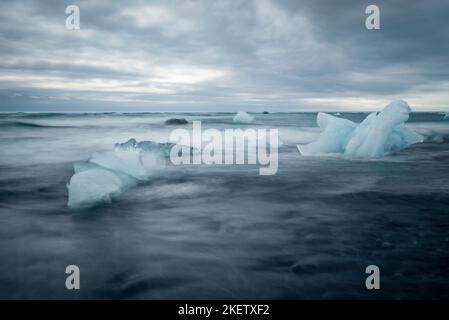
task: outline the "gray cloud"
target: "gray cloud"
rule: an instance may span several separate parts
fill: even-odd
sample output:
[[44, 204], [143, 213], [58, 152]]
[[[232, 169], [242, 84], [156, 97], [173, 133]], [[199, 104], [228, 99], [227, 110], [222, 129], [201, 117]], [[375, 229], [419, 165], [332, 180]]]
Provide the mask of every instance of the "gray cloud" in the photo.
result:
[[[51, 111], [151, 110], [208, 110], [233, 111], [238, 109], [259, 110], [377, 109], [393, 98], [405, 98], [417, 110], [441, 110], [449, 108], [449, 4], [444, 0], [431, 2], [415, 1], [288, 1], [131, 1], [125, 2], [100, 0], [92, 1], [31, 1], [1, 1], [0, 9], [0, 111], [42, 110]], [[365, 30], [365, 6], [374, 3], [381, 8], [381, 30]], [[65, 29], [65, 7], [77, 3], [81, 12], [81, 30], [71, 31]]]

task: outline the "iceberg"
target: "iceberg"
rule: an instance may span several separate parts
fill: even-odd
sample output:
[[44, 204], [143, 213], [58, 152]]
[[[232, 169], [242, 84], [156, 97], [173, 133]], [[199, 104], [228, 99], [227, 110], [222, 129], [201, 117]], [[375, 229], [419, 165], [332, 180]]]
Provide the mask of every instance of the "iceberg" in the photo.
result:
[[348, 120], [332, 116], [332, 115], [320, 112], [317, 116], [317, 123], [322, 132], [320, 137], [317, 141], [304, 145], [298, 145], [298, 149], [302, 155], [327, 154], [344, 153], [346, 145], [356, 127], [356, 124]]
[[237, 113], [233, 119], [234, 124], [235, 123], [242, 124], [250, 124], [254, 122], [254, 117], [243, 111], [241, 111]]
[[126, 190], [159, 174], [165, 167], [166, 158], [169, 154], [173, 143], [159, 143], [151, 141], [146, 141], [138, 142], [133, 138], [124, 143], [115, 144], [114, 150], [108, 151], [94, 152], [88, 160], [83, 162], [75, 163], [74, 168], [75, 173], [71, 178], [67, 185], [68, 191], [68, 207], [76, 209], [90, 207], [100, 203], [110, 202], [112, 198]]
[[413, 144], [423, 142], [423, 136], [406, 127], [404, 123], [408, 120], [411, 109], [405, 100], [396, 100], [387, 105], [380, 113], [375, 112], [370, 114], [359, 125], [349, 120], [340, 118], [324, 113], [319, 113], [317, 117], [317, 123], [322, 132], [319, 139], [306, 145], [298, 145], [298, 149], [302, 155], [314, 155], [341, 154], [348, 157], [367, 158], [377, 158], [385, 156], [386, 154], [406, 148]]
[[445, 113], [443, 119], [444, 120], [449, 120], [449, 113]]

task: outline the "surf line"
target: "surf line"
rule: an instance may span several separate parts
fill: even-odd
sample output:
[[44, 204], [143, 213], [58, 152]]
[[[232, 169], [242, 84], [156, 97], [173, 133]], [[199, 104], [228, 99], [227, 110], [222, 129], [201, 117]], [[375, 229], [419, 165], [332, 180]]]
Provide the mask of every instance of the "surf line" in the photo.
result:
[[[278, 154], [279, 140], [278, 129], [256, 129], [250, 128], [243, 130], [239, 128], [235, 129], [225, 129], [224, 132], [214, 128], [202, 130], [201, 121], [193, 121], [191, 134], [187, 129], [176, 129], [171, 132], [169, 137], [170, 141], [175, 143], [170, 153], [170, 160], [174, 165], [193, 164], [219, 165], [223, 164], [228, 165], [259, 164], [259, 175], [273, 175], [277, 173], [278, 167]], [[191, 158], [191, 152], [192, 148], [194, 151]]]

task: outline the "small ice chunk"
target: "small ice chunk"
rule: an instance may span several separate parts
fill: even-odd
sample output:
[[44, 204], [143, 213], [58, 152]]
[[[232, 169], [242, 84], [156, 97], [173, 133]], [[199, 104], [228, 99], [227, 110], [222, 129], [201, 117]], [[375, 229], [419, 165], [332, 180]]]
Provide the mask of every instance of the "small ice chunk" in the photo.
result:
[[89, 207], [102, 202], [107, 202], [111, 201], [111, 197], [115, 196], [143, 181], [155, 176], [161, 172], [165, 166], [167, 144], [161, 144], [151, 141], [138, 143], [135, 139], [131, 139], [126, 142], [121, 144], [116, 144], [113, 151], [109, 151], [95, 152], [88, 161], [75, 163], [74, 168], [75, 174], [71, 177], [70, 181], [67, 185], [68, 191], [68, 201], [67, 205], [71, 208], [82, 208]]
[[137, 149], [123, 150], [117, 149], [113, 151], [95, 152], [89, 160], [89, 162], [96, 164], [101, 167], [108, 169], [115, 172], [121, 172], [139, 180], [145, 180], [151, 174], [153, 169], [163, 165], [166, 159], [162, 159], [159, 153], [147, 153]]
[[69, 191], [68, 206], [75, 209], [90, 207], [101, 202], [111, 202], [111, 196], [121, 193], [125, 188], [133, 184], [132, 180], [116, 174], [111, 171], [97, 167], [98, 168], [82, 171], [73, 175], [68, 184], [67, 187]]
[[243, 111], [241, 111], [237, 113], [233, 119], [234, 124], [235, 123], [242, 124], [250, 124], [254, 122], [254, 117]]

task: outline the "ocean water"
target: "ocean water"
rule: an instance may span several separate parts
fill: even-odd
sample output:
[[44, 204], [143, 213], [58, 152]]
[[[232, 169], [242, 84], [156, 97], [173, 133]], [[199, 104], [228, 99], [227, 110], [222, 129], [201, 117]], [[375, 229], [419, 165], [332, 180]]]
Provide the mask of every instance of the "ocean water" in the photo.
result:
[[[407, 125], [425, 136], [425, 142], [378, 160], [353, 160], [334, 157], [302, 157], [295, 144], [313, 141], [319, 134], [314, 113], [289, 113], [255, 114], [256, 122], [251, 125], [232, 124], [233, 113], [169, 114], [165, 113], [118, 114], [34, 114], [16, 113], [0, 115], [0, 298], [82, 299], [95, 298], [133, 299], [216, 298], [362, 299], [449, 298], [449, 124], [439, 113], [413, 113]], [[179, 167], [128, 190], [108, 203], [81, 211], [67, 208], [67, 184], [74, 172], [73, 163], [88, 159], [93, 152], [112, 149], [114, 144], [132, 139], [165, 142], [174, 126], [165, 126], [164, 121], [172, 117], [201, 120], [204, 128], [278, 128], [283, 145], [279, 148], [279, 170], [275, 176], [260, 176], [255, 165], [214, 166], [196, 165]], [[79, 266], [81, 273], [81, 290], [65, 289], [65, 267], [72, 264]], [[379, 265], [381, 290], [365, 289], [365, 267]], [[342, 113], [341, 117], [360, 122], [367, 115], [360, 113]]]

